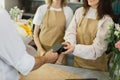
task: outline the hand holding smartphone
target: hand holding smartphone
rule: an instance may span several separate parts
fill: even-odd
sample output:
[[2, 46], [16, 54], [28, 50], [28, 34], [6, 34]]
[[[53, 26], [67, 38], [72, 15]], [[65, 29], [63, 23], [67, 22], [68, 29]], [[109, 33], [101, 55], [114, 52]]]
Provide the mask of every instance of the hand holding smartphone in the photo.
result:
[[64, 45], [60, 43], [55, 43], [57, 44], [53, 45], [52, 49], [54, 50], [52, 51], [58, 52], [56, 53], [60, 54], [65, 51], [67, 50], [65, 48], [64, 50]]

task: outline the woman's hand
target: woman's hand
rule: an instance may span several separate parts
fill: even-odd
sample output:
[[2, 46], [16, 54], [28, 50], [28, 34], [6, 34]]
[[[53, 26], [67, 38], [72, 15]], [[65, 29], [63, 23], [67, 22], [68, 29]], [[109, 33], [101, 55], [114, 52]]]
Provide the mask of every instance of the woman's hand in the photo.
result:
[[39, 52], [38, 55], [41, 56], [45, 55], [46, 51], [43, 49], [38, 49]]
[[66, 49], [66, 51], [64, 52], [61, 53], [63, 54], [69, 54], [73, 52], [75, 47], [76, 46], [72, 45], [68, 42], [63, 42], [62, 44], [64, 45], [64, 49]]
[[60, 54], [56, 62], [54, 63], [57, 64], [62, 64], [63, 59], [65, 55], [66, 54]]

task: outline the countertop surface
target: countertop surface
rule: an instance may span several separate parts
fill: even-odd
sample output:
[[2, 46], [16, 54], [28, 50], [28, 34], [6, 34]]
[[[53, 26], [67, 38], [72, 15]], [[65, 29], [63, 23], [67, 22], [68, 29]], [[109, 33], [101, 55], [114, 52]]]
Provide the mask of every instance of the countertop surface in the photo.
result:
[[65, 71], [75, 74], [82, 76], [84, 78], [97, 78], [97, 80], [109, 80], [109, 73], [107, 72], [97, 71], [85, 69], [81, 68], [77, 68], [69, 66], [58, 65], [54, 64], [46, 64], [50, 66], [56, 67]]
[[109, 76], [108, 72], [97, 71], [91, 70], [80, 68], [73, 67], [61, 65], [51, 64], [45, 64], [43, 65], [38, 69], [31, 72], [26, 76], [22, 76], [21, 74], [20, 79], [21, 80], [110, 80], [109, 77]]

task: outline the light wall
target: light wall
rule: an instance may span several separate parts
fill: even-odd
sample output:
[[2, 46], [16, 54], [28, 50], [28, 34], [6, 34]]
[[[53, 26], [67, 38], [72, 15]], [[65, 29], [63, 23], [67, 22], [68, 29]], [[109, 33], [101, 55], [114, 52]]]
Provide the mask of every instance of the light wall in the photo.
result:
[[8, 11], [15, 6], [19, 6], [19, 0], [5, 0], [5, 9], [7, 9], [7, 11]]

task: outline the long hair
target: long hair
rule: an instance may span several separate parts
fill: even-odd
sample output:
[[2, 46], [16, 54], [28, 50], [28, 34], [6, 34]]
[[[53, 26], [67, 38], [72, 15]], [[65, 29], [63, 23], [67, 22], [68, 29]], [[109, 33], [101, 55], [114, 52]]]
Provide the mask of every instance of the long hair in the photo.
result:
[[[99, 0], [97, 8], [97, 19], [99, 20], [103, 18], [105, 16], [103, 15], [108, 15], [114, 19], [114, 15], [112, 7], [112, 3], [111, 0]], [[88, 5], [88, 1], [87, 0], [83, 0], [83, 6], [85, 11], [84, 14], [85, 16], [87, 12], [90, 7], [90, 5]]]
[[[67, 5], [67, 0], [62, 0], [61, 3], [61, 7], [63, 7]], [[45, 0], [46, 4], [48, 4], [50, 6], [52, 4], [53, 0]]]

